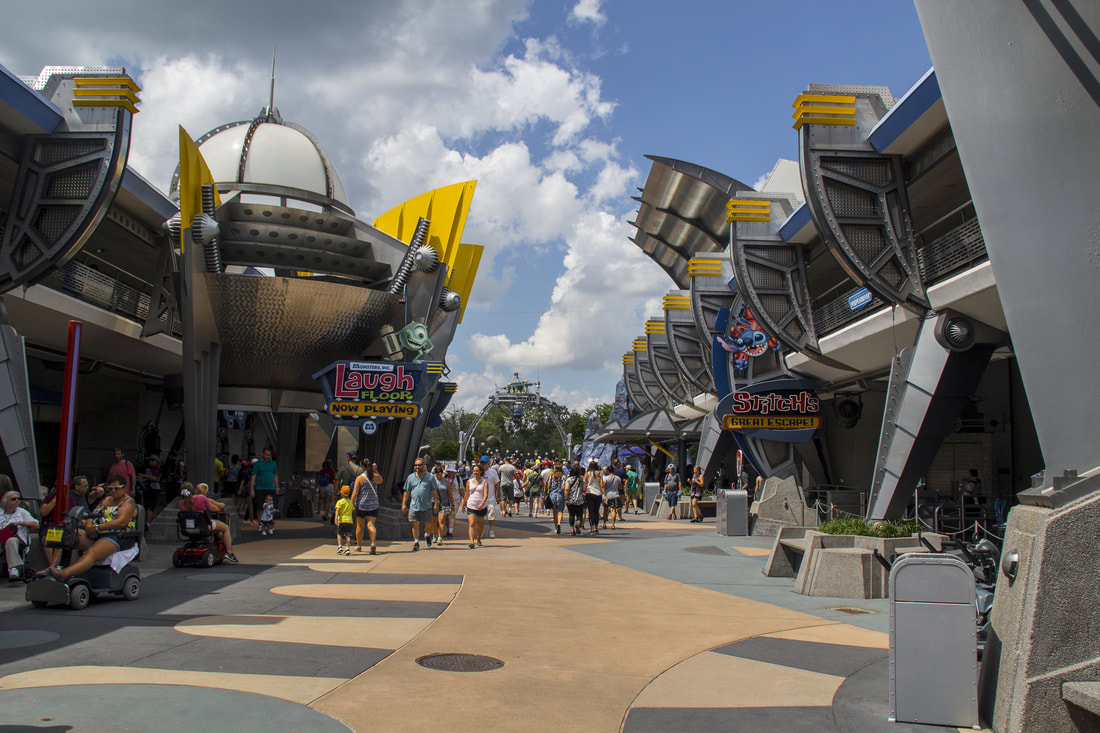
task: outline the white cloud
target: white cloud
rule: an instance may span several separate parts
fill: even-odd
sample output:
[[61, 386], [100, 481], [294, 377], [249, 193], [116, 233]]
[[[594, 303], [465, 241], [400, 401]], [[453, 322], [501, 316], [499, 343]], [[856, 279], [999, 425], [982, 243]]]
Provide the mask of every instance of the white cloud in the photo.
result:
[[598, 26], [606, 22], [606, 17], [601, 10], [601, 0], [579, 0], [570, 13], [570, 19], [579, 22], [591, 22]]
[[[157, 58], [142, 75], [141, 112], [134, 118], [131, 148], [128, 163], [162, 190], [167, 191], [173, 173], [179, 161], [178, 126], [183, 126], [194, 140], [218, 125], [241, 118], [226, 115], [254, 116], [267, 100], [252, 94], [263, 84], [263, 76], [258, 70], [234, 65], [215, 55], [202, 58], [190, 57], [171, 59]], [[242, 108], [242, 99], [256, 99], [247, 113]]]
[[626, 222], [608, 213], [592, 210], [580, 217], [567, 237], [568, 251], [563, 261], [565, 272], [556, 279], [549, 309], [541, 316], [533, 334], [523, 341], [513, 342], [507, 335], [476, 333], [469, 337], [467, 344], [470, 353], [491, 365], [523, 367], [566, 367], [585, 370], [600, 370], [626, 352], [647, 316], [660, 312], [660, 298], [671, 287], [667, 275], [627, 239], [632, 230]]

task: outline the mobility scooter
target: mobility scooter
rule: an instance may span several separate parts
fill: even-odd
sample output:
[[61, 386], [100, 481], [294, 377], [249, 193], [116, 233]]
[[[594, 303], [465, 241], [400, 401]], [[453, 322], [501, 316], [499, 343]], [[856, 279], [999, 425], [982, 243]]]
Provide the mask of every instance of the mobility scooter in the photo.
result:
[[[87, 607], [93, 597], [101, 595], [111, 595], [132, 601], [139, 597], [141, 585], [140, 569], [130, 560], [117, 572], [107, 563], [96, 565], [83, 573], [62, 581], [51, 576], [26, 578], [26, 599], [39, 609], [51, 603], [65, 604], [78, 611]], [[84, 507], [74, 507], [63, 519], [61, 524], [47, 526], [43, 545], [48, 548], [61, 548], [61, 562], [63, 566], [71, 563], [73, 551], [78, 547], [78, 529], [89, 515]], [[144, 508], [139, 506], [135, 529], [121, 531], [122, 536], [136, 537], [138, 541], [136, 548], [140, 548], [141, 535], [144, 524]]]
[[227, 554], [223, 543], [215, 537], [210, 513], [206, 511], [188, 511], [180, 510], [177, 522], [177, 532], [180, 539], [186, 540], [186, 544], [173, 553], [172, 562], [174, 567], [194, 566], [208, 568], [220, 563], [224, 560]]

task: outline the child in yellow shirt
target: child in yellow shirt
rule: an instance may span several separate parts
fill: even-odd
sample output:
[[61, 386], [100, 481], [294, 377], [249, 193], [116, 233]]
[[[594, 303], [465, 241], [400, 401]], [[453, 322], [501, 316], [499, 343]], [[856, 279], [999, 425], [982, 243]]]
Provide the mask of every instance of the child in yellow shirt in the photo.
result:
[[351, 549], [351, 539], [354, 533], [353, 506], [349, 498], [351, 488], [345, 485], [341, 490], [341, 498], [337, 501], [335, 506], [334, 521], [337, 526], [338, 554], [343, 555], [350, 555]]

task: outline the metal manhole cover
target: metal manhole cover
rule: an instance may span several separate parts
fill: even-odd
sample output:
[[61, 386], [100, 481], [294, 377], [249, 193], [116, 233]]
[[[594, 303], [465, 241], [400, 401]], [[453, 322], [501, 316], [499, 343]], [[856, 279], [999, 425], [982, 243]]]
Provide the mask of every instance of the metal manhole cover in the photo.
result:
[[417, 658], [416, 662], [420, 665], [430, 669], [455, 672], [479, 672], [488, 671], [500, 668], [505, 665], [503, 661], [492, 657], [480, 655], [460, 653], [439, 653], [427, 655]]
[[828, 610], [851, 614], [872, 614], [877, 612], [872, 610], [854, 607], [835, 607]]

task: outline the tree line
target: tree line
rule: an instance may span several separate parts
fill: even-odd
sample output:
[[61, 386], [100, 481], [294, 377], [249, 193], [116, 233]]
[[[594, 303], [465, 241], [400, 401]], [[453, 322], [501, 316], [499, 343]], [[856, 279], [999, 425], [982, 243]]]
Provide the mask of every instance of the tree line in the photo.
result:
[[[542, 408], [527, 410], [517, 420], [511, 413], [496, 407], [491, 408], [475, 429], [469, 453], [461, 460], [472, 460], [481, 452], [498, 453], [502, 455], [553, 457], [566, 457], [560, 434], [545, 410], [551, 410], [566, 432], [572, 434], [572, 444], [577, 445], [583, 441], [590, 416], [594, 410], [602, 423], [607, 422], [612, 406], [610, 402], [582, 411], [575, 411], [543, 397]], [[460, 408], [445, 411], [440, 427], [425, 429], [423, 443], [431, 446], [438, 460], [459, 460], [459, 432], [469, 432], [479, 413], [468, 412]]]

